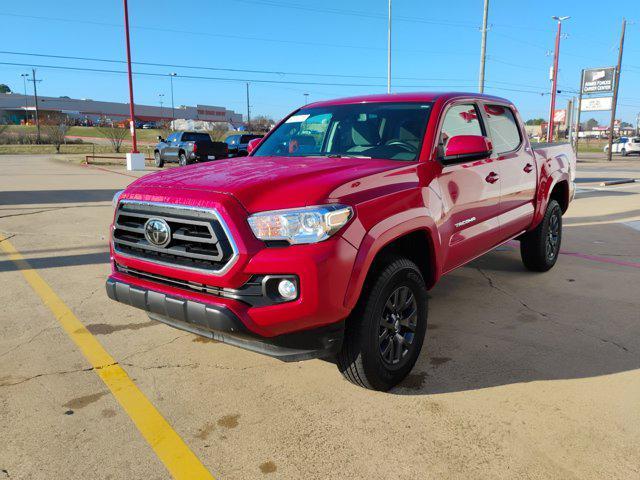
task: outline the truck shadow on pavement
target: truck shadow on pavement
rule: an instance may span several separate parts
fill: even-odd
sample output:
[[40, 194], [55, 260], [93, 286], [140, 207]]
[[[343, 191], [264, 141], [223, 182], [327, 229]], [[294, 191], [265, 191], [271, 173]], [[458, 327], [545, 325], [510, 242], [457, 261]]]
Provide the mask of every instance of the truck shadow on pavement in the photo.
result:
[[[108, 265], [109, 261], [109, 251], [70, 255], [63, 255], [34, 258], [28, 258], [27, 260], [31, 267], [36, 270], [54, 268], [87, 265], [103, 264]], [[11, 260], [0, 260], [0, 272], [21, 271], [20, 267]]]
[[632, 287], [625, 287], [637, 272], [627, 268], [626, 272], [597, 270], [588, 265], [571, 263], [563, 256], [555, 268], [544, 274], [528, 273], [521, 264], [517, 247], [509, 251], [492, 252], [468, 265], [445, 276], [431, 292], [427, 335], [421, 355], [411, 374], [390, 393], [401, 395], [423, 395], [464, 391], [535, 381], [586, 378], [640, 369], [640, 312], [636, 298], [620, 299]]
[[0, 205], [31, 205], [48, 204], [71, 203], [102, 202], [111, 201], [114, 195], [118, 190], [110, 189], [87, 189], [85, 190], [44, 190], [22, 191], [0, 191]]

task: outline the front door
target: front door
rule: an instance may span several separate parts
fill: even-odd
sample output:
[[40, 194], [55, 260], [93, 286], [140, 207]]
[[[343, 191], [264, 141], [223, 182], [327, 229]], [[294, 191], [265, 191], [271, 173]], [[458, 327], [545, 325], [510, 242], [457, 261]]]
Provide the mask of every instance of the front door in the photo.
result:
[[[438, 180], [442, 197], [443, 211], [439, 226], [441, 241], [446, 250], [444, 265], [444, 272], [449, 271], [494, 247], [498, 242], [499, 225], [498, 221], [501, 174], [498, 163], [489, 158], [472, 161], [462, 161], [458, 163], [442, 165]], [[466, 101], [452, 104], [445, 111], [440, 124], [439, 150], [444, 153], [449, 138], [460, 135], [477, 135], [486, 136], [486, 131], [476, 103]]]

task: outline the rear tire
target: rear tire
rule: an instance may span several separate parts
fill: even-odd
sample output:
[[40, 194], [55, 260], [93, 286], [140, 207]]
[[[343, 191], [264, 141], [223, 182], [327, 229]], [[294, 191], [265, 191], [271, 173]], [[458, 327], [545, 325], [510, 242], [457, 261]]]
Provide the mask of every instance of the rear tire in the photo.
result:
[[405, 257], [392, 257], [383, 262], [370, 276], [365, 283], [361, 297], [356, 308], [348, 319], [342, 348], [337, 357], [338, 368], [347, 380], [364, 388], [382, 391], [387, 391], [403, 380], [413, 368], [421, 351], [426, 331], [428, 302], [424, 280], [417, 266]]
[[159, 152], [154, 152], [154, 160], [155, 166], [159, 168], [163, 168], [164, 164], [164, 160], [161, 157]]
[[550, 270], [556, 263], [560, 250], [562, 235], [562, 211], [559, 203], [555, 200], [550, 200], [543, 219], [537, 227], [522, 238], [520, 244], [521, 258], [526, 268], [532, 271], [542, 272]]
[[189, 163], [185, 154], [184, 153], [180, 153], [179, 156], [179, 165], [181, 166], [185, 166], [189, 164]]

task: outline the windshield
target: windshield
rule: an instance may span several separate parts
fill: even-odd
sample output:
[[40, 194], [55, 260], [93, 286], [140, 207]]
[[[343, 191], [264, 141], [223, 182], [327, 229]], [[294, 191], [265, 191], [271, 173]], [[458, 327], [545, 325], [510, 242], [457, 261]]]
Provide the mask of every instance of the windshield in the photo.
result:
[[260, 145], [252, 156], [306, 156], [361, 157], [411, 161], [417, 158], [431, 110], [432, 103], [366, 103], [305, 108], [290, 117], [274, 131]]

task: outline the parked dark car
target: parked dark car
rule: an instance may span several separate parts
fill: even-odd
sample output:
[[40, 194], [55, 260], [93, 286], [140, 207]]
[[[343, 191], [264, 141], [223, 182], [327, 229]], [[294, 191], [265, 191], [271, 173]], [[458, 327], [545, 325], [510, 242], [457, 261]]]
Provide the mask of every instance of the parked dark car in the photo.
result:
[[229, 156], [244, 156], [248, 155], [247, 144], [252, 140], [258, 138], [263, 138], [265, 135], [255, 134], [237, 134], [235, 135], [231, 135], [226, 138], [225, 142], [228, 146], [228, 152]]
[[213, 142], [207, 133], [180, 131], [171, 134], [165, 139], [158, 135], [159, 143], [155, 146], [154, 153], [155, 166], [162, 168], [165, 162], [177, 162], [182, 166], [198, 162], [202, 162], [221, 159], [228, 157], [228, 148], [226, 142]]

